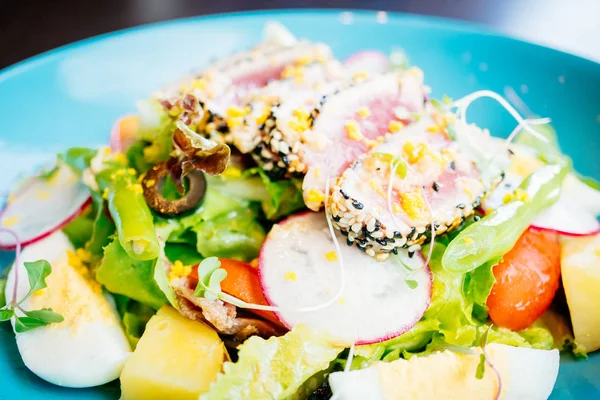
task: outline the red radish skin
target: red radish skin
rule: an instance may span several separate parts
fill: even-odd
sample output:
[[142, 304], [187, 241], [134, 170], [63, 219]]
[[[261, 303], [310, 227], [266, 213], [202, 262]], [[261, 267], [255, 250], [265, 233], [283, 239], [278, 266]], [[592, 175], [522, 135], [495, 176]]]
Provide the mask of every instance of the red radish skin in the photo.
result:
[[[77, 210], [77, 211], [68, 217], [59, 224], [51, 229], [39, 234], [39, 235], [32, 238], [20, 241], [22, 247], [35, 243], [47, 237], [58, 230], [63, 228], [80, 215], [86, 210], [86, 208], [92, 205], [92, 198], [88, 196], [88, 198]], [[5, 245], [0, 242], [0, 250], [6, 251], [10, 251], [15, 250], [17, 244]], [[0, 219], [4, 212], [4, 208], [0, 214]], [[6, 205], [5, 209], [9, 207]]]
[[[53, 178], [47, 180], [37, 177], [31, 178], [24, 183], [0, 213], [0, 225], [12, 230], [17, 235], [22, 246], [34, 243], [46, 237], [52, 233], [62, 228], [83, 212], [92, 203], [88, 188], [74, 176], [68, 167], [62, 167]], [[0, 250], [12, 250], [16, 248], [16, 243], [12, 241], [0, 240]]]
[[[391, 303], [385, 296], [385, 279], [379, 280], [377, 286], [370, 286], [366, 293], [357, 294], [350, 289], [354, 286], [363, 291], [362, 285], [365, 281], [356, 278], [353, 283], [353, 276], [359, 275], [364, 271], [381, 275], [377, 268], [393, 261], [379, 262], [375, 261], [354, 247], [349, 247], [341, 242], [341, 249], [344, 261], [348, 292], [344, 291], [338, 300], [333, 303], [330, 307], [316, 311], [309, 311], [293, 315], [294, 311], [315, 304], [303, 304], [304, 298], [296, 298], [292, 306], [287, 309], [283, 309], [276, 313], [282, 324], [289, 329], [299, 323], [306, 323], [310, 326], [310, 322], [294, 320], [300, 315], [304, 318], [308, 316], [313, 318], [317, 312], [323, 314], [318, 319], [334, 327], [312, 326], [317, 329], [327, 329], [334, 336], [345, 342], [353, 342], [357, 345], [376, 343], [396, 337], [410, 330], [420, 319], [428, 307], [430, 302], [432, 279], [431, 271], [424, 263], [424, 259], [420, 253], [415, 254], [411, 262], [419, 262], [425, 267], [417, 271], [418, 287], [410, 290], [404, 281], [394, 287], [395, 296], [400, 296], [396, 294], [405, 290], [408, 298], [400, 304], [396, 302]], [[326, 226], [324, 213], [314, 213], [309, 211], [294, 215], [279, 223], [275, 229], [282, 229], [291, 228], [290, 224], [302, 223], [306, 222], [311, 235], [307, 238], [315, 238], [315, 242], [306, 247], [311, 254], [310, 258], [318, 263], [320, 258], [325, 256], [320, 248], [323, 243], [333, 251], [333, 247], [328, 231], [327, 238], [315, 237], [321, 234]], [[273, 275], [266, 270], [272, 267], [278, 268], [286, 263], [274, 262], [268, 248], [275, 239], [272, 231], [267, 237], [258, 258], [258, 269], [261, 286], [266, 299], [269, 304], [276, 307], [281, 306], [273, 297], [274, 288], [283, 286], [271, 284]], [[344, 318], [343, 324], [351, 324], [350, 329], [358, 330], [364, 328], [371, 329], [372, 322], [382, 322], [389, 325], [376, 335], [371, 332], [350, 337], [347, 333], [347, 328], [338, 327], [334, 321], [336, 317], [344, 314], [343, 307], [341, 312], [337, 313], [336, 307], [354, 303], [359, 300], [358, 304], [366, 304], [372, 300], [369, 296], [374, 297], [379, 294], [381, 300], [377, 303], [377, 307], [361, 310], [352, 308], [351, 313], [357, 318]], [[379, 313], [388, 313], [394, 309], [412, 309], [414, 313], [409, 319], [401, 321], [386, 315], [380, 318]], [[338, 276], [328, 281], [324, 276], [324, 282], [309, 281], [310, 285], [330, 283], [332, 291], [328, 292], [326, 302], [335, 296], [341, 281]], [[319, 267], [330, 267], [334, 270], [339, 272], [339, 260], [335, 260]], [[302, 271], [298, 271], [298, 282], [311, 277], [302, 277]], [[287, 288], [285, 290], [288, 296], [293, 296], [293, 289]], [[361, 260], [359, 265], [352, 266], [351, 261]], [[389, 276], [390, 283], [398, 276]], [[289, 259], [289, 265], [294, 264], [294, 259]], [[352, 299], [353, 293], [361, 298]], [[362, 265], [370, 262], [376, 263], [372, 265]], [[335, 332], [336, 327], [344, 332]], [[338, 237], [338, 241], [342, 242], [343, 237]], [[315, 222], [322, 225], [311, 226]], [[394, 264], [394, 273], [398, 272]], [[290, 251], [292, 258], [294, 249]], [[367, 320], [374, 317], [374, 321]], [[414, 290], [420, 292], [408, 292]], [[369, 281], [364, 284], [369, 285]]]

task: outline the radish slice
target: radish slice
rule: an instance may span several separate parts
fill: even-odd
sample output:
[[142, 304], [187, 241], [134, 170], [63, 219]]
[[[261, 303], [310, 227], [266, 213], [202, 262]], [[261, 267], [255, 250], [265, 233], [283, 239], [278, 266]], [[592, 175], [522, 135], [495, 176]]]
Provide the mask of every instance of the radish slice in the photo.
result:
[[[405, 251], [383, 262], [376, 261], [355, 247], [341, 246], [341, 255], [335, 253], [324, 213], [309, 212], [296, 215], [273, 227], [266, 239], [259, 256], [259, 273], [264, 294], [269, 304], [280, 307], [278, 316], [283, 324], [290, 328], [301, 323], [326, 332], [346, 343], [367, 344], [379, 342], [398, 336], [407, 331], [422, 317], [430, 302], [432, 280], [431, 273], [421, 254], [417, 253], [410, 259]], [[317, 307], [332, 300], [344, 280], [345, 284], [338, 299], [328, 307], [309, 312], [300, 312], [302, 307]]]
[[[15, 232], [23, 246], [33, 243], [49, 235], [64, 226], [82, 212], [91, 202], [89, 190], [75, 175], [67, 166], [61, 166], [54, 176], [47, 179], [39, 177], [34, 177], [26, 180], [10, 198], [5, 207], [0, 214], [0, 226], [10, 229]], [[0, 249], [11, 250], [17, 246], [14, 238], [3, 235], [0, 239]]]
[[123, 117], [116, 121], [111, 130], [110, 137], [109, 146], [112, 152], [125, 152], [135, 139], [135, 136], [139, 121], [137, 116], [128, 115]]
[[344, 60], [343, 64], [350, 76], [352, 76], [357, 73], [377, 74], [387, 72], [391, 66], [390, 58], [385, 54], [379, 51], [373, 50], [366, 50], [355, 53]]
[[582, 236], [595, 235], [600, 233], [600, 224], [594, 215], [566, 201], [564, 196], [561, 196], [555, 204], [538, 215], [532, 224], [535, 228], [554, 231], [560, 234], [570, 236]]
[[[600, 209], [600, 193], [586, 185], [570, 173], [565, 179], [561, 189], [561, 195], [557, 203], [540, 213], [533, 222], [531, 226], [539, 229], [550, 230], [569, 236], [585, 236], [600, 233], [600, 222], [596, 219]], [[499, 185], [485, 200], [482, 207], [487, 212], [499, 207], [504, 204], [504, 196], [514, 191], [521, 183], [523, 178], [514, 174], [507, 174], [505, 178]]]

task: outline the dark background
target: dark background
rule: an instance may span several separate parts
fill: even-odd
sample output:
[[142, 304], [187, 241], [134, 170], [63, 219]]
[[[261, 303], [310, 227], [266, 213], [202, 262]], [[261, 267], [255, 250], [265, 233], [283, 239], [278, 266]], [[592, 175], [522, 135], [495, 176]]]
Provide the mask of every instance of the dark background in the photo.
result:
[[0, 0], [0, 69], [44, 51], [78, 40], [115, 30], [163, 20], [208, 14], [257, 9], [292, 8], [357, 8], [405, 12], [456, 18], [484, 24], [505, 33], [564, 50], [600, 61], [600, 0], [372, 0], [245, 0], [59, 0]]

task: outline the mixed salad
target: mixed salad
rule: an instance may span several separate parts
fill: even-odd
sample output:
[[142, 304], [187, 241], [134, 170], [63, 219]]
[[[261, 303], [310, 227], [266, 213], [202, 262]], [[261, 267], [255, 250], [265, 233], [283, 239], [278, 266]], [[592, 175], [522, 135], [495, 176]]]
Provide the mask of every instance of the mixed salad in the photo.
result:
[[[118, 120], [111, 133], [109, 147], [71, 148], [58, 156], [57, 164], [17, 184], [0, 215], [0, 248], [15, 251], [15, 260], [2, 279], [1, 321], [11, 321], [24, 364], [45, 381], [72, 388], [98, 386], [119, 378], [123, 399], [468, 399], [545, 399], [550, 395], [559, 370], [559, 350], [582, 358], [600, 347], [600, 299], [595, 288], [600, 284], [600, 193], [594, 181], [579, 176], [560, 149], [549, 119], [522, 115], [497, 93], [480, 91], [458, 100], [429, 98], [422, 71], [397, 52], [390, 57], [375, 51], [360, 52], [340, 63], [327, 45], [297, 39], [277, 22], [265, 26], [265, 41], [250, 50], [228, 56], [165, 88], [138, 104], [138, 112]], [[497, 101], [517, 120], [509, 139], [499, 139], [465, 118], [470, 104], [483, 96]]]

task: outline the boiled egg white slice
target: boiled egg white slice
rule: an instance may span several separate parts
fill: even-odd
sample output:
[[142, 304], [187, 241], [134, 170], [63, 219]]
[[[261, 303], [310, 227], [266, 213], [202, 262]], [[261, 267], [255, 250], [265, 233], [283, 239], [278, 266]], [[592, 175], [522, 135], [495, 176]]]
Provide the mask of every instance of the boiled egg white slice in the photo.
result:
[[[481, 348], [473, 348], [473, 354], [454, 353], [448, 350], [421, 357], [413, 357], [408, 360], [401, 359], [389, 363], [379, 362], [366, 369], [347, 372], [338, 372], [331, 374], [329, 380], [334, 396], [338, 400], [360, 400], [364, 399], [379, 400], [406, 399], [470, 399], [491, 400], [495, 399], [500, 385], [496, 373], [486, 364], [482, 380], [476, 377], [477, 367], [480, 361]], [[501, 377], [501, 386], [500, 399], [515, 400], [538, 400], [547, 399], [552, 391], [558, 374], [559, 364], [559, 350], [540, 350], [496, 344], [488, 344], [485, 351]]]
[[47, 287], [35, 293], [21, 305], [26, 311], [48, 307], [64, 317], [64, 321], [37, 328], [21, 333], [15, 333], [17, 345], [24, 363], [32, 372], [48, 382], [65, 387], [89, 387], [101, 385], [118, 378], [125, 362], [131, 353], [131, 348], [121, 326], [119, 317], [114, 307], [112, 296], [103, 293], [98, 283], [89, 280], [70, 263], [66, 252], [75, 250], [63, 232], [57, 231], [46, 238], [27, 247], [22, 251], [20, 263], [12, 268], [8, 276], [6, 288], [6, 302], [12, 301], [15, 284], [15, 272], [18, 267], [17, 301], [22, 299], [30, 289], [26, 270], [23, 263], [43, 259], [48, 261], [52, 267], [52, 272], [46, 279]]

